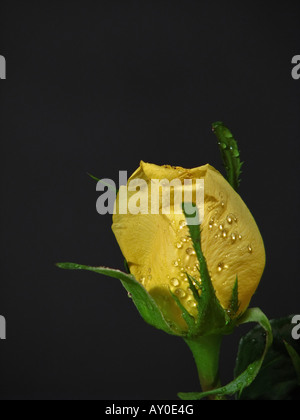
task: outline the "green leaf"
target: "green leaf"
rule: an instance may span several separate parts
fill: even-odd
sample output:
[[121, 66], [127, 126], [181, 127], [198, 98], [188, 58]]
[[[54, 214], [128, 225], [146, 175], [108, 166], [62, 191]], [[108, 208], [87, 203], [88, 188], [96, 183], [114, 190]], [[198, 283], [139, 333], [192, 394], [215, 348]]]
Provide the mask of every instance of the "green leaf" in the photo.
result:
[[218, 139], [218, 143], [221, 154], [222, 159], [224, 164], [227, 175], [227, 180], [236, 191], [240, 184], [241, 169], [243, 164], [240, 159], [240, 154], [239, 150], [238, 145], [232, 134], [228, 128], [221, 122], [216, 122], [212, 124], [212, 128]]
[[[285, 318], [277, 319], [270, 321], [273, 332], [274, 340], [265, 358], [262, 368], [252, 384], [243, 391], [240, 398], [243, 400], [300, 400], [299, 369], [300, 342], [292, 339], [292, 330], [293, 328], [292, 321], [293, 315]], [[264, 346], [264, 332], [262, 328], [257, 326], [241, 339], [235, 372], [237, 376], [244, 370], [246, 366], [259, 356]]]
[[94, 180], [101, 183], [102, 184], [110, 190], [117, 193], [118, 191], [114, 186], [99, 179], [93, 175], [89, 173], [87, 173], [88, 176]]
[[100, 181], [100, 179], [89, 173], [87, 173], [88, 176], [94, 180], [98, 182]]
[[299, 386], [300, 384], [300, 356], [294, 348], [288, 342], [284, 340], [284, 343], [292, 362], [297, 376], [297, 382]]
[[59, 268], [71, 270], [85, 270], [119, 279], [124, 287], [130, 295], [135, 305], [143, 319], [149, 324], [172, 335], [182, 335], [179, 331], [174, 330], [164, 317], [161, 311], [155, 301], [141, 284], [131, 275], [122, 272], [118, 270], [102, 267], [95, 267], [71, 263], [58, 263], [57, 265]]
[[254, 381], [258, 374], [262, 366], [265, 357], [272, 343], [272, 331], [271, 326], [267, 318], [258, 307], [248, 310], [238, 321], [239, 325], [251, 322], [258, 322], [261, 326], [264, 332], [264, 348], [258, 358], [247, 365], [241, 373], [231, 382], [227, 385], [210, 391], [199, 393], [179, 393], [179, 398], [187, 400], [199, 400], [209, 396], [216, 395], [219, 397], [240, 393]]

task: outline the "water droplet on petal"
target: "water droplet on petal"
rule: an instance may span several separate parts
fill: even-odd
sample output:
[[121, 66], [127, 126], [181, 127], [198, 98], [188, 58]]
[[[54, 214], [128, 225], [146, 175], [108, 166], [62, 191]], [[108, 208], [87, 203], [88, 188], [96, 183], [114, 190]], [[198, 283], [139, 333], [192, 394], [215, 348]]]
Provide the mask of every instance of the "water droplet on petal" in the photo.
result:
[[186, 253], [188, 254], [186, 255], [192, 256], [190, 255], [195, 255], [195, 252], [193, 248], [187, 248]]
[[179, 280], [176, 278], [172, 278], [170, 281], [171, 285], [175, 287], [178, 287], [180, 284]]
[[219, 263], [217, 268], [218, 272], [221, 272], [223, 270], [224, 266], [224, 264], [223, 263]]
[[176, 245], [177, 248], [180, 249], [184, 246], [183, 245], [182, 242], [178, 242]]
[[186, 225], [187, 227], [187, 222], [185, 220], [181, 220], [183, 221], [180, 221], [179, 226], [180, 229], [183, 229]]
[[182, 298], [186, 296], [186, 293], [183, 291], [185, 290], [183, 290], [179, 288], [179, 289], [176, 290], [175, 293], [178, 297]]
[[195, 308], [197, 305], [195, 301], [194, 300], [191, 300], [187, 301], [187, 303], [191, 308]]
[[230, 224], [232, 224], [232, 220], [233, 221], [231, 216], [229, 215], [228, 215], [226, 220], [228, 220], [226, 221]]
[[253, 252], [253, 249], [250, 243], [248, 246], [248, 252], [251, 253]]

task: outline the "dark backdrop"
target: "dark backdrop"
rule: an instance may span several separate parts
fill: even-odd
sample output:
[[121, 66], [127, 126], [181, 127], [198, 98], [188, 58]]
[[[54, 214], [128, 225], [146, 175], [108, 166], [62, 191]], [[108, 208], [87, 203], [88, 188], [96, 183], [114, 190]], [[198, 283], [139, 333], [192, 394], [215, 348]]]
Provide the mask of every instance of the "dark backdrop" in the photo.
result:
[[[0, 82], [1, 101], [1, 258], [0, 313], [7, 319], [7, 341], [0, 341], [0, 398], [153, 399], [176, 398], [177, 391], [194, 391], [199, 388], [192, 358], [183, 341], [166, 335], [143, 323], [119, 282], [89, 273], [61, 271], [54, 266], [55, 261], [73, 261], [89, 264], [122, 267], [122, 257], [111, 231], [111, 218], [98, 216], [95, 207], [97, 196], [95, 184], [85, 172], [118, 180], [118, 170], [134, 171], [141, 159], [159, 164], [166, 163], [188, 167], [209, 163], [222, 170], [215, 137], [211, 132], [211, 122], [221, 119], [230, 127], [239, 141], [245, 165], [240, 193], [255, 216], [265, 241], [268, 262], [262, 282], [251, 304], [259, 306], [272, 318], [300, 312], [299, 297], [299, 138], [300, 82], [291, 78], [291, 58], [300, 52], [300, 9], [298, 1], [260, 2], [182, 0], [32, 1], [1, 1], [0, 52], [7, 59], [7, 79]], [[231, 379], [239, 334], [248, 330], [241, 328], [240, 332], [225, 340], [222, 373], [224, 382]]]

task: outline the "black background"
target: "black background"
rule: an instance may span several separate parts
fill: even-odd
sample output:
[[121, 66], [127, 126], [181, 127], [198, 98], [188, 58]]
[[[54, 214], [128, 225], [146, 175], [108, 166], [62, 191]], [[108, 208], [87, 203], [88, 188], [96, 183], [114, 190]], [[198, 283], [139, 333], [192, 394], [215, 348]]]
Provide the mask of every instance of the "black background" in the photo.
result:
[[[143, 323], [119, 282], [89, 273], [60, 271], [53, 264], [58, 261], [69, 261], [122, 268], [122, 257], [111, 230], [111, 216], [98, 216], [95, 207], [97, 196], [94, 183], [85, 172], [117, 180], [119, 170], [135, 171], [141, 159], [149, 162], [193, 167], [209, 163], [222, 170], [215, 137], [211, 132], [211, 122], [221, 119], [230, 127], [239, 142], [245, 165], [240, 193], [254, 215], [264, 238], [267, 254], [267, 267], [260, 286], [252, 302], [272, 318], [300, 312], [299, 249], [299, 139], [300, 81], [291, 79], [292, 57], [300, 52], [300, 1], [259, 2], [182, 0], [32, 1], [0, 1], [0, 53], [7, 59], [7, 80], [0, 81], [1, 173], [1, 257], [0, 312], [7, 319], [7, 341], [0, 341], [0, 399], [51, 399], [173, 399], [178, 391], [197, 391], [199, 387], [192, 357], [183, 341], [166, 335]], [[239, 335], [248, 329], [242, 327], [234, 336], [226, 338], [221, 362], [223, 382], [231, 380]]]

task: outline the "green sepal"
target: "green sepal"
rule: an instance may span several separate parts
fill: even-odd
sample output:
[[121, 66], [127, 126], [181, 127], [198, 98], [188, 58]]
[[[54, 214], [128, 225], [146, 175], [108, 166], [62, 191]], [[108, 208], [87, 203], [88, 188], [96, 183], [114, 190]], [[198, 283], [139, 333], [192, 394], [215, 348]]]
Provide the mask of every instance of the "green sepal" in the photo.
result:
[[229, 303], [227, 311], [228, 315], [232, 318], [235, 318], [239, 310], [240, 304], [239, 300], [238, 299], [238, 278], [236, 275], [236, 280], [233, 287], [232, 291], [232, 295]]
[[179, 298], [170, 290], [170, 293], [173, 298], [181, 311], [181, 315], [182, 317], [185, 321], [188, 327], [188, 332], [187, 334], [183, 334], [189, 336], [194, 334], [196, 326], [196, 325], [194, 317], [190, 314], [181, 302]]
[[71, 263], [58, 263], [57, 266], [62, 269], [75, 270], [84, 270], [114, 278], [119, 279], [126, 290], [128, 292], [144, 321], [156, 328], [162, 330], [168, 334], [181, 336], [182, 334], [180, 331], [176, 330], [174, 326], [169, 324], [166, 320], [157, 304], [144, 287], [135, 279], [133, 275], [124, 273], [124, 272], [118, 270], [102, 267], [95, 267]]
[[[186, 314], [187, 310], [183, 306], [177, 298], [173, 297], [178, 305], [182, 312], [182, 316], [187, 322], [189, 328], [186, 338], [209, 335], [224, 335], [232, 332], [237, 321], [233, 316], [229, 316], [230, 308], [224, 309], [221, 305], [216, 295], [211, 279], [204, 254], [203, 253], [201, 243], [201, 231], [199, 223], [194, 224], [189, 224], [189, 216], [185, 210], [185, 205], [183, 205], [183, 211], [186, 218], [192, 242], [199, 264], [199, 271], [201, 279], [201, 284], [193, 277], [187, 274], [187, 278], [195, 300], [197, 304], [197, 315], [196, 319], [191, 316]], [[234, 310], [236, 306], [238, 285], [236, 280], [233, 290], [231, 300], [228, 305], [234, 305]], [[193, 215], [193, 219], [199, 215]]]
[[245, 388], [251, 385], [259, 373], [266, 355], [273, 342], [272, 328], [268, 319], [259, 308], [253, 308], [247, 310], [243, 316], [238, 321], [238, 325], [239, 325], [251, 322], [258, 322], [265, 332], [265, 346], [262, 355], [256, 360], [248, 365], [246, 369], [242, 373], [226, 386], [221, 387], [206, 392], [198, 393], [197, 392], [191, 393], [182, 393], [178, 394], [181, 399], [186, 400], [200, 400], [206, 397], [213, 396], [218, 396], [218, 398], [231, 395], [238, 394], [240, 395]]
[[124, 264], [125, 272], [128, 274], [130, 274], [130, 271], [128, 263], [126, 259], [124, 259]]
[[216, 122], [212, 124], [212, 130], [216, 135], [218, 139], [218, 143], [222, 158], [223, 162], [227, 175], [227, 179], [231, 186], [236, 190], [237, 190], [240, 184], [240, 178], [242, 171], [241, 171], [243, 163], [240, 159], [240, 154], [237, 142], [228, 128], [221, 122]]

